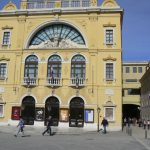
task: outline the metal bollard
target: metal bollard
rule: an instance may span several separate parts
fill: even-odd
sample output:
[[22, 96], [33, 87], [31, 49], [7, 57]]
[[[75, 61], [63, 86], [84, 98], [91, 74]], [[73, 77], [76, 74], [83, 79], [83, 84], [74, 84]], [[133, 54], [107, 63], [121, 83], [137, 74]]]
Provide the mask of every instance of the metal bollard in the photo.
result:
[[147, 139], [147, 130], [145, 128], [145, 139]]

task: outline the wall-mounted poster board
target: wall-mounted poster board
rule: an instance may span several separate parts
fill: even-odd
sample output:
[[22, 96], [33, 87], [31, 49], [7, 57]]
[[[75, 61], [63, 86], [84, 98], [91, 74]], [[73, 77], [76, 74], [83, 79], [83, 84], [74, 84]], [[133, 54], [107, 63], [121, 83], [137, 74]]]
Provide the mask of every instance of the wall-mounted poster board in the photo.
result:
[[44, 108], [41, 107], [37, 107], [35, 110], [35, 120], [38, 121], [44, 121]]
[[20, 118], [20, 112], [21, 108], [18, 106], [13, 106], [12, 108], [12, 112], [11, 119], [14, 120], [19, 120]]
[[63, 122], [68, 122], [69, 120], [69, 110], [66, 108], [61, 108], [60, 111], [60, 121]]
[[85, 109], [85, 122], [88, 123], [94, 123], [94, 109]]

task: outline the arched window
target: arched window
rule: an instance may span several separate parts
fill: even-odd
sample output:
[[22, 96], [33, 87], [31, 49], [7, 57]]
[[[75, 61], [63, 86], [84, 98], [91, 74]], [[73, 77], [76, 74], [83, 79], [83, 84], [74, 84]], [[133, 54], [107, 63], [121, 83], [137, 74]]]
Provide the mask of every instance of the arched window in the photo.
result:
[[85, 41], [83, 37], [79, 31], [73, 27], [72, 26], [61, 23], [59, 24], [53, 23], [55, 24], [48, 25], [41, 29], [36, 33], [34, 35], [31, 39], [28, 46], [30, 48], [41, 48], [45, 49], [56, 48], [85, 48], [86, 46], [86, 45]]
[[60, 56], [56, 55], [51, 56], [48, 60], [47, 76], [47, 77], [54, 78], [61, 78], [61, 60]]
[[30, 55], [32, 56], [28, 56], [25, 61], [25, 70], [24, 77], [35, 78], [37, 77], [38, 71], [38, 58], [34, 55]]
[[84, 78], [85, 80], [85, 64], [86, 66], [85, 62], [85, 58], [81, 55], [76, 55], [72, 58], [71, 63], [71, 78]]

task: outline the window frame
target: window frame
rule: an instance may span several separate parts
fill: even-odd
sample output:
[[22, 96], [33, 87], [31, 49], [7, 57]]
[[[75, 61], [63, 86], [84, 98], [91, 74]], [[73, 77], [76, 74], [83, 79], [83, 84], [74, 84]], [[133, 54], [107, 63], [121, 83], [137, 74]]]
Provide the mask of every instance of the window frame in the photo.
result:
[[[3, 29], [2, 38], [2, 46], [7, 46], [11, 45], [11, 31], [9, 29], [5, 29], [4, 31]], [[4, 40], [4, 36], [6, 32], [9, 32], [10, 33], [9, 38], [8, 44], [7, 42], [5, 45]]]
[[[36, 55], [29, 55], [28, 57], [26, 57], [26, 59], [25, 59], [25, 65], [24, 65], [24, 77], [29, 77], [29, 78], [37, 78], [38, 77], [38, 65], [39, 65], [39, 62], [38, 62], [39, 60], [38, 60], [38, 57]], [[33, 61], [33, 62], [32, 61], [27, 62], [27, 60], [28, 58], [33, 56], [37, 58], [37, 61]], [[31, 73], [29, 73], [29, 70], [32, 69], [34, 70], [34, 77], [33, 77], [30, 75]], [[31, 68], [30, 65], [34, 65], [34, 67]], [[26, 73], [26, 69], [27, 69], [27, 73]], [[33, 74], [33, 73], [32, 73]]]
[[[114, 81], [115, 79], [115, 63], [110, 61], [106, 61], [108, 62], [105, 62], [105, 67], [104, 71], [105, 75], [105, 80], [108, 81]], [[113, 78], [107, 78], [107, 67], [106, 69], [107, 64], [112, 64], [113, 66]]]
[[[110, 122], [114, 122], [115, 120], [115, 107], [113, 106], [107, 106], [105, 107], [104, 108], [104, 115], [106, 119]], [[112, 114], [112, 119], [107, 118], [106, 113], [106, 109], [111, 109], [109, 108], [113, 109]]]
[[[105, 45], [114, 45], [115, 41], [115, 35], [114, 37], [115, 33], [115, 29], [111, 27], [107, 27], [106, 29], [105, 27], [104, 34], [104, 39], [105, 43], [104, 41]], [[112, 31], [112, 41], [110, 41], [110, 33], [109, 36], [109, 41], [111, 42], [107, 42], [107, 31], [110, 30]]]
[[[133, 67], [132, 69], [133, 73], [137, 73], [138, 70], [137, 67]], [[137, 71], [134, 70], [135, 68], [136, 70]]]
[[[78, 78], [76, 77], [81, 78], [85, 79], [86, 77], [86, 60], [84, 56], [80, 54], [76, 54], [78, 55], [73, 56], [71, 60], [71, 78]], [[80, 56], [84, 58], [84, 61], [73, 61], [74, 58]], [[82, 71], [80, 72], [82, 73], [78, 73], [77, 69], [78, 70]], [[80, 65], [82, 67], [77, 67], [77, 65]], [[77, 75], [80, 74], [80, 76]]]
[[[53, 77], [53, 76], [51, 76], [49, 72], [51, 72], [50, 66], [54, 67], [52, 66], [56, 65], [57, 66], [53, 68], [56, 68], [52, 70], [56, 70], [56, 77], [55, 75], [54, 78], [61, 78], [62, 74], [62, 60], [60, 56], [58, 55], [53, 55], [48, 58], [47, 67], [47, 77], [50, 78], [48, 77]], [[51, 58], [56, 56], [60, 58], [60, 61], [50, 61], [50, 57]]]
[[7, 71], [8, 67], [7, 69], [8, 65], [6, 62], [0, 62], [0, 65], [3, 64], [7, 65], [6, 66], [5, 70], [6, 68], [5, 73], [5, 74], [2, 78], [1, 75], [1, 66], [0, 69], [0, 80], [5, 80], [7, 77]]
[[[125, 67], [125, 73], [130, 73], [130, 67]], [[128, 70], [127, 71], [127, 69], [128, 69]]]

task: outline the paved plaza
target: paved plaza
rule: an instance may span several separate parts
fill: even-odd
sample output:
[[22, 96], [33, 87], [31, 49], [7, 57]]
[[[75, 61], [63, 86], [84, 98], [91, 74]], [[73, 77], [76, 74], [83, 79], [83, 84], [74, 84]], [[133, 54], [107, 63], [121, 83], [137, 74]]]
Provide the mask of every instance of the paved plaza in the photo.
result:
[[125, 130], [122, 132], [109, 132], [106, 134], [104, 134], [96, 132], [86, 132], [80, 128], [72, 128], [68, 130], [64, 130], [55, 128], [53, 128], [54, 134], [53, 136], [47, 136], [49, 135], [42, 136], [42, 134], [41, 134], [44, 129], [44, 127], [36, 127], [26, 126], [25, 128], [25, 132], [26, 136], [21, 138], [21, 134], [18, 138], [14, 137], [14, 135], [17, 131], [17, 130], [16, 126], [0, 126], [0, 150], [54, 150], [132, 150], [150, 150], [150, 135], [148, 130], [148, 139], [145, 139], [144, 130], [141, 128], [136, 127], [132, 127], [132, 136], [128, 135]]

